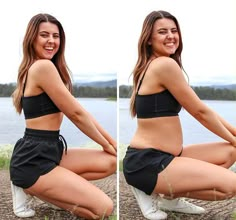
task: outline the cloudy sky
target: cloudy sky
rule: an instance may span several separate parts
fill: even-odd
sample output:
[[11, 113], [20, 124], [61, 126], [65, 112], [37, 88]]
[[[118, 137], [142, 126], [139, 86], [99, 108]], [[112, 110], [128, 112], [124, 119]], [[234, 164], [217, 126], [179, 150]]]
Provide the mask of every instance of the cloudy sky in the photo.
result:
[[236, 54], [236, 2], [233, 0], [196, 0], [194, 1], [184, 0], [88, 0], [84, 1], [80, 0], [9, 0], [0, 2], [0, 25], [1, 29], [0, 40], [0, 45], [1, 51], [0, 56], [1, 64], [0, 83], [16, 82], [18, 67], [22, 58], [22, 42], [28, 22], [32, 16], [38, 13], [49, 13], [59, 19], [65, 29], [67, 42], [66, 45], [66, 58], [68, 65], [72, 71], [74, 79], [83, 81], [98, 80], [107, 80], [118, 78], [119, 84], [131, 84], [132, 80], [129, 76], [135, 64], [137, 57], [137, 44], [141, 29], [142, 23], [147, 14], [154, 10], [165, 10], [170, 12], [178, 18], [181, 28], [184, 46], [182, 57], [184, 67], [190, 78], [190, 84], [221, 84], [236, 83], [236, 64], [235, 60]]

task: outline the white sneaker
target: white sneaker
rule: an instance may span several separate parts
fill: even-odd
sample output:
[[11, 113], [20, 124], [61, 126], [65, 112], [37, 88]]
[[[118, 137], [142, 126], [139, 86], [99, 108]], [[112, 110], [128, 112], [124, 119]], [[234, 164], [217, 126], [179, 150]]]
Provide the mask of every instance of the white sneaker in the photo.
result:
[[184, 198], [179, 198], [170, 200], [162, 198], [158, 200], [160, 201], [159, 202], [158, 205], [160, 209], [168, 211], [172, 211], [184, 213], [191, 214], [201, 214], [205, 212], [205, 209], [203, 208], [186, 201]]
[[35, 211], [34, 210], [30, 208], [30, 203], [32, 203], [33, 199], [33, 197], [29, 195], [27, 195], [21, 187], [15, 186], [11, 181], [11, 187], [13, 203], [13, 210], [14, 214], [18, 217], [23, 218], [31, 217], [35, 215]]
[[164, 212], [158, 209], [158, 204], [157, 206], [158, 199], [158, 195], [156, 194], [148, 195], [142, 191], [136, 188], [131, 186], [131, 189], [136, 199], [139, 206], [144, 217], [150, 220], [162, 220], [167, 218], [167, 214]]

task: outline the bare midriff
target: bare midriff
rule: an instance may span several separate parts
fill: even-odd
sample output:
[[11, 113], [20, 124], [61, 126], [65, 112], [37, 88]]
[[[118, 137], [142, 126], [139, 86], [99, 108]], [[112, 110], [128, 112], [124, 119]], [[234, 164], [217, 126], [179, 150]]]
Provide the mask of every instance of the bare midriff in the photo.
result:
[[137, 119], [137, 129], [130, 143], [130, 146], [137, 149], [154, 148], [166, 152], [170, 153], [177, 156], [181, 152], [183, 145], [183, 139], [181, 125], [179, 118], [179, 116], [174, 116], [170, 117], [159, 117], [157, 118]]
[[31, 119], [27, 119], [26, 122], [26, 127], [28, 128], [40, 130], [48, 130], [55, 131], [60, 129], [60, 126], [62, 122], [63, 117], [63, 113], [59, 112], [60, 113], [55, 113], [39, 117]]

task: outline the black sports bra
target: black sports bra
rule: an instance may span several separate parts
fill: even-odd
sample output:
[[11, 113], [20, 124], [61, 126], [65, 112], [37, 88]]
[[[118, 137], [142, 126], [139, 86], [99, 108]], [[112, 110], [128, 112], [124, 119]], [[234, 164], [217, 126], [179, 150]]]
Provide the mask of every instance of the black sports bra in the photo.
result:
[[60, 111], [47, 94], [44, 92], [38, 95], [34, 96], [30, 96], [26, 97], [24, 96], [24, 92], [27, 80], [27, 75], [26, 78], [23, 89], [23, 95], [21, 99], [21, 102], [25, 117], [25, 119], [30, 119], [35, 118], [46, 115], [60, 112]]
[[177, 116], [181, 109], [181, 106], [168, 90], [160, 91], [162, 92], [152, 94], [144, 95], [139, 95], [138, 92], [140, 88], [147, 69], [147, 67], [141, 79], [136, 93], [135, 102], [135, 109], [137, 116], [137, 118], [149, 118], [158, 117], [173, 116]]

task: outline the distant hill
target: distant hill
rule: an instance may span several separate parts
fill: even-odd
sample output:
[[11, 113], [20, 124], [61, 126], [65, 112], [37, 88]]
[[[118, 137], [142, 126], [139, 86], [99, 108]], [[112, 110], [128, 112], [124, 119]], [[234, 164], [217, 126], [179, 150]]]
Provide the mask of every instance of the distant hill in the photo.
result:
[[74, 85], [81, 86], [89, 86], [98, 88], [113, 87], [117, 87], [117, 80], [112, 80], [108, 81], [98, 81], [82, 83], [78, 82], [75, 82]]
[[215, 85], [209, 86], [214, 88], [217, 89], [225, 89], [236, 90], [236, 84], [231, 84], [227, 85]]

